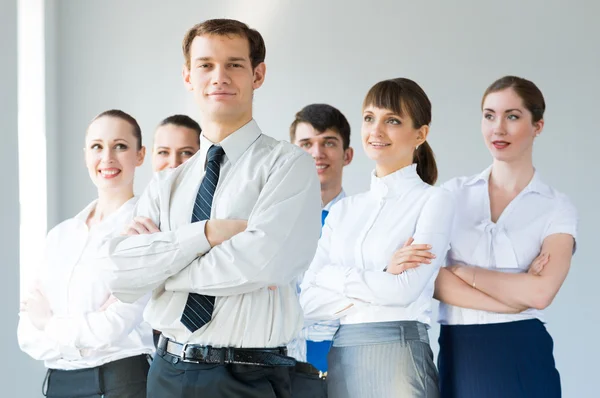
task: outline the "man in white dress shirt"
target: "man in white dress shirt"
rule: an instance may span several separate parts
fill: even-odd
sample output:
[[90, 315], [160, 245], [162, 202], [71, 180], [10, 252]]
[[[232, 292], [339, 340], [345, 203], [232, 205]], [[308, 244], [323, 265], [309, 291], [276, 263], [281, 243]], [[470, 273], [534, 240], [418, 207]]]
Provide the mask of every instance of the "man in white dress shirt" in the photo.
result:
[[157, 174], [141, 198], [126, 236], [107, 241], [101, 261], [108, 284], [116, 297], [127, 303], [150, 291], [154, 291], [144, 316], [151, 326], [162, 333], [148, 381], [148, 397], [291, 397], [290, 370], [296, 360], [287, 356], [285, 346], [301, 329], [304, 319], [297, 299], [296, 280], [307, 268], [314, 255], [320, 233], [320, 212], [319, 183], [313, 159], [295, 146], [264, 135], [252, 117], [253, 91], [262, 85], [265, 75], [265, 46], [260, 34], [238, 20], [207, 20], [189, 29], [183, 41], [184, 60], [183, 79], [199, 106], [202, 131], [200, 150], [188, 161], [172, 171]]
[[[346, 117], [336, 108], [327, 104], [311, 104], [306, 106], [296, 114], [295, 118], [290, 127], [290, 141], [303, 149], [311, 155], [315, 161], [321, 187], [321, 196], [323, 207], [321, 220], [323, 224], [331, 207], [345, 196], [342, 186], [343, 168], [352, 162], [353, 150], [350, 146], [351, 129]], [[308, 325], [303, 328], [299, 336], [288, 346], [290, 355], [294, 357], [299, 361], [310, 363], [314, 368], [301, 366], [309, 370], [315, 370], [320, 377], [327, 372], [327, 355], [333, 337], [339, 325], [339, 321], [331, 321]], [[324, 386], [316, 383], [314, 378], [302, 378], [294, 381], [294, 391], [302, 391], [316, 396], [317, 392], [322, 390]]]

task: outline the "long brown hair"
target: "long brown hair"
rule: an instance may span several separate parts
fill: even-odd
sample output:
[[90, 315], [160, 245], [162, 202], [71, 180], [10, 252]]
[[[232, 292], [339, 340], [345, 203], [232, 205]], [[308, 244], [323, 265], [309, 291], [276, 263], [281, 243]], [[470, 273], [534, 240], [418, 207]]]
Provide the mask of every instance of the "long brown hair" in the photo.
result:
[[[390, 110], [398, 115], [402, 118], [407, 113], [413, 121], [413, 126], [416, 130], [425, 125], [429, 126], [431, 122], [431, 103], [426, 94], [420, 86], [412, 80], [405, 78], [397, 78], [379, 82], [372, 87], [367, 94], [363, 102], [363, 109], [369, 106]], [[417, 172], [421, 179], [428, 184], [434, 185], [437, 180], [438, 172], [434, 154], [430, 145], [425, 141], [414, 151], [413, 158], [413, 162], [417, 164]]]

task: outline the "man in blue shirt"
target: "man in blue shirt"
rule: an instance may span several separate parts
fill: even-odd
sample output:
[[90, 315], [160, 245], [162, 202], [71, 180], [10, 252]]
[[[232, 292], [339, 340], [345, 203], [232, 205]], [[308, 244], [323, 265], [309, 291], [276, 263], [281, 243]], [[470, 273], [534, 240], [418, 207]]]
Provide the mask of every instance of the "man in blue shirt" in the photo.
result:
[[[290, 141], [312, 155], [315, 160], [321, 187], [322, 209], [322, 223], [324, 223], [331, 207], [345, 196], [342, 186], [342, 180], [343, 168], [351, 162], [353, 157], [353, 150], [350, 146], [350, 126], [345, 116], [335, 107], [325, 104], [311, 104], [299, 111], [290, 127]], [[304, 396], [308, 394], [315, 394], [326, 389], [324, 382], [327, 370], [327, 356], [333, 336], [337, 330], [340, 322], [322, 322], [304, 327], [298, 337], [288, 345], [288, 353], [299, 361], [297, 368], [299, 374], [313, 376], [310, 380], [320, 380], [315, 383], [300, 377], [294, 380], [294, 396]]]

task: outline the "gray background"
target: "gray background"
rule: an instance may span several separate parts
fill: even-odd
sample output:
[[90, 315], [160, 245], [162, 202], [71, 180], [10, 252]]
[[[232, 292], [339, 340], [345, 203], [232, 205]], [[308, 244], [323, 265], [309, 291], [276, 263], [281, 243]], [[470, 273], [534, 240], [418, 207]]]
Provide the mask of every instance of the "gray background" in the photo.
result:
[[[595, 20], [600, 14], [600, 3], [593, 1], [530, 0], [526, 1], [420, 1], [228, 0], [214, 1], [180, 0], [169, 3], [156, 0], [102, 1], [46, 0], [46, 77], [48, 168], [48, 227], [73, 215], [96, 196], [84, 166], [82, 150], [86, 125], [95, 114], [110, 108], [121, 108], [135, 116], [143, 127], [145, 144], [150, 147], [154, 126], [164, 117], [176, 112], [197, 116], [193, 99], [181, 84], [181, 40], [187, 28], [207, 18], [228, 17], [244, 20], [263, 34], [267, 45], [267, 75], [265, 85], [255, 93], [255, 118], [266, 133], [285, 140], [293, 114], [309, 102], [327, 102], [341, 109], [351, 122], [356, 158], [345, 171], [344, 186], [349, 194], [368, 189], [368, 175], [373, 166], [364, 154], [359, 139], [361, 101], [370, 86], [381, 79], [404, 76], [416, 80], [429, 95], [434, 107], [430, 142], [437, 156], [441, 182], [458, 175], [477, 173], [492, 161], [480, 135], [480, 102], [482, 93], [491, 82], [502, 75], [515, 74], [533, 80], [543, 91], [547, 104], [546, 127], [536, 144], [534, 162], [546, 182], [571, 196], [580, 213], [578, 248], [569, 277], [551, 307], [547, 311], [548, 327], [555, 340], [555, 355], [562, 378], [564, 397], [594, 397], [595, 360], [600, 352], [596, 337], [600, 316], [595, 307], [600, 295], [596, 286], [600, 273], [593, 251], [594, 226], [600, 224], [593, 202], [598, 199], [598, 94], [600, 90], [600, 26]], [[4, 278], [2, 317], [3, 321], [0, 396], [5, 397], [39, 397], [44, 367], [20, 353], [16, 341], [18, 298], [18, 232], [16, 1], [2, 0], [0, 4], [0, 97], [2, 144], [3, 193], [0, 197], [3, 229], [1, 244]], [[151, 176], [149, 157], [137, 174], [136, 191], [140, 193]], [[438, 329], [435, 325], [429, 333], [436, 353]]]

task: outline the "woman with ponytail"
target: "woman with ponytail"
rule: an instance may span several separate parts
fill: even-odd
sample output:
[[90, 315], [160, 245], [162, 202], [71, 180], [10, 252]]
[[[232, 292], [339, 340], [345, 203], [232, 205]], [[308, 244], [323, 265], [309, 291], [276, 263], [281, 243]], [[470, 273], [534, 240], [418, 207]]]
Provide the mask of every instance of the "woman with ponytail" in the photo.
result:
[[380, 82], [371, 88], [363, 103], [362, 143], [366, 153], [375, 163], [369, 192], [343, 199], [333, 206], [326, 221], [315, 257], [303, 280], [300, 300], [307, 319], [316, 321], [338, 319], [341, 325], [334, 338], [328, 358], [328, 393], [330, 398], [377, 397], [438, 397], [438, 379], [428, 338], [434, 282], [449, 245], [451, 227], [454, 215], [454, 204], [450, 192], [432, 186], [437, 178], [437, 169], [432, 150], [426, 141], [430, 130], [431, 104], [423, 90], [412, 80], [400, 78]]

